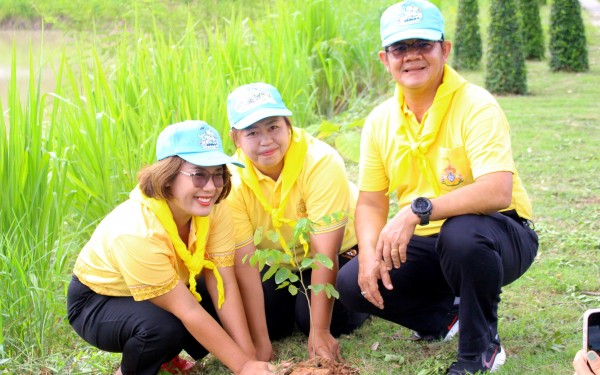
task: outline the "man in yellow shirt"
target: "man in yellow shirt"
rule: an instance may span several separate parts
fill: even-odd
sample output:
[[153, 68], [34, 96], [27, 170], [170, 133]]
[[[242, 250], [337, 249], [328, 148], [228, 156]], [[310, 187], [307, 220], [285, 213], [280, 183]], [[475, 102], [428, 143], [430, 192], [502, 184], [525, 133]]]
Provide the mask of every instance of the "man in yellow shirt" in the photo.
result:
[[[444, 39], [444, 22], [441, 12], [430, 2], [419, 0], [408, 0], [391, 6], [381, 16], [381, 37], [384, 50], [379, 53], [380, 59], [397, 84], [394, 96], [375, 108], [367, 118], [362, 134], [359, 179], [359, 196], [355, 215], [357, 236], [361, 252], [339, 274], [337, 283], [342, 302], [351, 309], [376, 315], [414, 330], [423, 338], [450, 338], [460, 325], [458, 360], [450, 366], [448, 373], [454, 375], [496, 370], [506, 359], [497, 331], [497, 311], [502, 286], [509, 284], [522, 275], [533, 262], [538, 246], [537, 234], [530, 228], [531, 205], [512, 159], [509, 125], [501, 109], [489, 92], [466, 81], [446, 64], [452, 44]], [[394, 192], [398, 196], [398, 213], [388, 221], [390, 196]]]

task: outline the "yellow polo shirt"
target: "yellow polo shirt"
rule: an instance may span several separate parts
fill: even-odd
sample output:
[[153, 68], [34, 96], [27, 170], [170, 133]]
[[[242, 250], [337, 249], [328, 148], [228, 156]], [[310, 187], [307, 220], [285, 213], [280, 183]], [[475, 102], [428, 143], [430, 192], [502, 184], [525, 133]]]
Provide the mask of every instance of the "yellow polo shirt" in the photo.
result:
[[[118, 206], [101, 221], [89, 241], [83, 248], [76, 261], [74, 272], [81, 282], [97, 293], [110, 296], [132, 296], [136, 300], [146, 300], [166, 293], [174, 288], [180, 279], [187, 283], [189, 279], [189, 271], [177, 254], [167, 232], [153, 212], [138, 202], [130, 199]], [[205, 254], [218, 267], [231, 267], [234, 262], [234, 254], [233, 227], [229, 210], [226, 204], [219, 204], [214, 206], [209, 217], [210, 225]], [[187, 247], [193, 253], [196, 248], [196, 229], [193, 220]]]
[[[508, 171], [513, 173], [513, 183], [512, 202], [506, 210], [515, 209], [521, 218], [532, 219], [532, 209], [530, 201], [515, 167], [512, 155], [509, 125], [501, 108], [489, 92], [478, 86], [468, 83], [455, 92], [452, 104], [448, 108], [436, 138], [425, 154], [438, 188], [439, 196], [474, 182], [477, 177], [493, 172]], [[418, 137], [423, 126], [406, 106], [400, 109], [397, 87], [395, 95], [375, 108], [367, 118], [362, 133], [358, 184], [361, 191], [375, 191], [388, 190], [390, 183], [390, 169], [396, 156], [395, 150], [399, 144], [411, 144], [409, 133]], [[420, 196], [435, 198], [436, 194], [431, 182], [423, 174], [409, 151], [405, 156], [410, 159], [408, 170], [401, 171], [403, 176], [401, 184], [396, 188], [399, 208], [410, 204], [412, 200]], [[415, 235], [431, 235], [439, 232], [443, 220], [431, 222], [428, 226], [416, 226]]]
[[[328, 225], [323, 223], [315, 227], [315, 234], [333, 231], [345, 225], [345, 231], [340, 253], [349, 250], [357, 244], [353, 218], [358, 190], [355, 186], [349, 182], [343, 160], [337, 152], [327, 144], [311, 136], [308, 136], [308, 147], [300, 175], [290, 193], [283, 216], [288, 219], [297, 220], [302, 216], [314, 221], [337, 212], [345, 212], [353, 216], [337, 222], [332, 222]], [[232, 210], [235, 228], [235, 248], [240, 248], [253, 241], [254, 232], [261, 226], [265, 232], [273, 230], [270, 213], [267, 213], [253, 192], [241, 179], [236, 170], [232, 170], [233, 176], [233, 187], [227, 201]], [[262, 173], [252, 165], [246, 165], [246, 168], [255, 168], [261, 190], [271, 206], [276, 207], [281, 193], [281, 179], [275, 181]], [[257, 245], [257, 249], [278, 249], [283, 251], [279, 242], [273, 242], [263, 235], [262, 242]], [[280, 229], [287, 244], [293, 240], [293, 229], [285, 223]], [[303, 245], [297, 244], [295, 250], [298, 261], [304, 259]]]

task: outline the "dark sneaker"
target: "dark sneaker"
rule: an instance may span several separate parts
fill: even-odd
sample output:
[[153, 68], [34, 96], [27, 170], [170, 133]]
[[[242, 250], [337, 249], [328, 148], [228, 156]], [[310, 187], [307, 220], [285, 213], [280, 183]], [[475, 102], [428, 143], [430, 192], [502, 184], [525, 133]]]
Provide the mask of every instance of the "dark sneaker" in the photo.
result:
[[497, 335], [496, 337], [489, 345], [485, 352], [480, 355], [473, 358], [464, 358], [459, 355], [458, 357], [458, 361], [453, 363], [448, 370], [447, 375], [457, 375], [476, 374], [496, 371], [499, 367], [505, 363], [506, 355], [500, 343]]
[[440, 331], [436, 334], [423, 334], [415, 331], [410, 339], [414, 341], [424, 340], [425, 341], [435, 341], [439, 340], [448, 341], [452, 339], [459, 331], [458, 305], [454, 305], [452, 309], [448, 313], [443, 326]]

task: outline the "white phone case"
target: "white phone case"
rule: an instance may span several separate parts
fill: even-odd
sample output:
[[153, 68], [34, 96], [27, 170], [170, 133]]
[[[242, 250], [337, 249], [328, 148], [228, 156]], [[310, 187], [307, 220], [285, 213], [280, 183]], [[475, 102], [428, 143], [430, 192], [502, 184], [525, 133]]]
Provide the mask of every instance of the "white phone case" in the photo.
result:
[[593, 314], [594, 318], [595, 322], [596, 321], [600, 320], [600, 308], [596, 309], [590, 309], [585, 312], [583, 318], [583, 348], [585, 352], [588, 352], [590, 348], [588, 341], [589, 329], [589, 324], [590, 318]]

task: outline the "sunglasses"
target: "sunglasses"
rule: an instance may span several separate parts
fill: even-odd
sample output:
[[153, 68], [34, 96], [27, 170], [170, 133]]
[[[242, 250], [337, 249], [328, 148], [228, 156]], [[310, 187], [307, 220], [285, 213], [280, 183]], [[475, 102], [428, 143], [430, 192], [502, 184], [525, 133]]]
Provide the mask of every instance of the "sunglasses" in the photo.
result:
[[179, 172], [192, 178], [192, 182], [195, 187], [200, 188], [204, 188], [208, 181], [212, 178], [213, 183], [216, 188], [224, 187], [224, 170], [220, 170], [212, 174], [206, 171], [201, 171], [193, 173], [189, 173], [184, 171], [179, 171]]
[[418, 53], [423, 54], [430, 52], [437, 42], [442, 43], [443, 40], [434, 41], [426, 40], [417, 40], [412, 43], [407, 43], [401, 42], [393, 44], [385, 48], [386, 53], [389, 53], [396, 58], [401, 58], [405, 56], [411, 49]]

